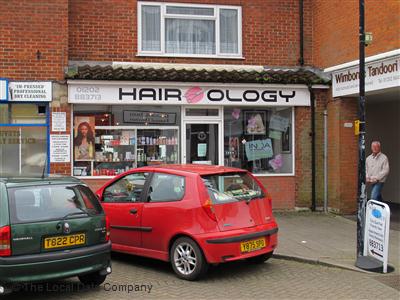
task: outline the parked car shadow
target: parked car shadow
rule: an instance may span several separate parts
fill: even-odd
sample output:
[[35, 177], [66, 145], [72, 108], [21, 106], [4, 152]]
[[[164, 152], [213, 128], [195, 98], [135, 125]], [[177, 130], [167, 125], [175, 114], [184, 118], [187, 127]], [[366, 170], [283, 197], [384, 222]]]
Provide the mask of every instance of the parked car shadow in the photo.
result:
[[[262, 264], [252, 264], [245, 260], [237, 261], [215, 265], [210, 265], [208, 272], [200, 281], [204, 282], [231, 278], [256, 275], [260, 273], [266, 272], [270, 269], [269, 262], [272, 260]], [[113, 252], [112, 255], [114, 270], [119, 266], [115, 263], [120, 263], [124, 265], [129, 265], [136, 268], [142, 269], [143, 271], [161, 273], [160, 276], [166, 275], [168, 279], [179, 280], [175, 275], [170, 264], [166, 262], [158, 260], [129, 254], [117, 253]], [[183, 279], [182, 282], [186, 282]]]

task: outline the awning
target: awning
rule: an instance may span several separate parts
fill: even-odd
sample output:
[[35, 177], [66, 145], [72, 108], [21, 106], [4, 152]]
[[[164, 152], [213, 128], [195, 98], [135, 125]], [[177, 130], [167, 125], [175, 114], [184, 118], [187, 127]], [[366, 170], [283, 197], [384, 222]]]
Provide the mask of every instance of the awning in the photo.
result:
[[270, 68], [263, 66], [233, 65], [212, 65], [178, 64], [146, 63], [103, 62], [85, 62], [71, 61], [65, 79], [96, 80], [144, 81], [203, 82], [228, 83], [248, 83], [271, 84], [303, 84], [307, 85], [324, 84], [329, 84], [330, 80], [320, 70], [306, 67], [298, 68], [291, 68], [279, 67]]

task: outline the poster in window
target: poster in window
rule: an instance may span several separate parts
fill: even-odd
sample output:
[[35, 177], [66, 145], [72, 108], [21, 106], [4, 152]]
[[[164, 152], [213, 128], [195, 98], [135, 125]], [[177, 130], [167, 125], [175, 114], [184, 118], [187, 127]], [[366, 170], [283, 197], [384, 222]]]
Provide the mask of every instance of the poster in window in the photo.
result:
[[284, 132], [282, 132], [281, 144], [282, 146], [282, 153], [291, 153], [290, 145], [291, 137], [291, 126], [289, 125]]
[[74, 157], [76, 161], [89, 161], [94, 160], [95, 148], [95, 116], [75, 116], [74, 121]]
[[253, 135], [265, 135], [266, 133], [266, 112], [264, 111], [245, 111], [244, 114], [244, 118], [246, 134]]
[[230, 137], [229, 140], [229, 158], [231, 162], [237, 162], [239, 159], [239, 138], [237, 137]]

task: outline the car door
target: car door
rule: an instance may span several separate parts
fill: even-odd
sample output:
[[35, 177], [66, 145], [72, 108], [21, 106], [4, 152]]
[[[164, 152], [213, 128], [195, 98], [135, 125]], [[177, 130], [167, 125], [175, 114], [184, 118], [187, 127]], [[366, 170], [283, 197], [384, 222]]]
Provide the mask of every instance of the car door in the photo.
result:
[[142, 211], [143, 207], [143, 192], [148, 174], [149, 173], [137, 172], [136, 173], [132, 173], [120, 178], [104, 188], [101, 198], [103, 207], [110, 222], [110, 236], [114, 250], [130, 250], [125, 247], [141, 247], [141, 232], [146, 229], [141, 226]]
[[142, 220], [142, 225], [152, 230], [142, 233], [142, 247], [149, 250], [165, 252], [165, 246], [169, 239], [180, 225], [179, 224], [184, 223], [188, 216], [182, 206], [182, 200], [185, 194], [185, 177], [158, 172], [154, 172], [148, 185], [148, 190], [145, 203], [144, 201]]

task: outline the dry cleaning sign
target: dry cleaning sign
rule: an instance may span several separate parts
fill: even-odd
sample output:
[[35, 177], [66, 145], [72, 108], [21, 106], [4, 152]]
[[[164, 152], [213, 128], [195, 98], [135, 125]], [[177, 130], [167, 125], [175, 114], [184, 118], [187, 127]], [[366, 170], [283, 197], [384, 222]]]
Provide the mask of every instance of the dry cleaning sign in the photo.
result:
[[50, 102], [52, 99], [52, 82], [31, 82], [21, 81], [19, 82], [9, 82], [9, 101], [36, 102]]

